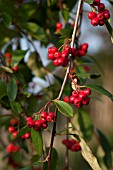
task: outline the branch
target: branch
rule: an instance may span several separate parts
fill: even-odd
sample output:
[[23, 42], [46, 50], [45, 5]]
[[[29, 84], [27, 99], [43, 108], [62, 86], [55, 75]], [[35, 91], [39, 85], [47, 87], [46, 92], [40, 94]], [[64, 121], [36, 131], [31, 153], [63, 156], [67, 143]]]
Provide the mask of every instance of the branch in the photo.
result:
[[4, 66], [6, 66], [6, 63], [3, 55], [1, 51], [0, 52], [0, 56], [1, 64]]

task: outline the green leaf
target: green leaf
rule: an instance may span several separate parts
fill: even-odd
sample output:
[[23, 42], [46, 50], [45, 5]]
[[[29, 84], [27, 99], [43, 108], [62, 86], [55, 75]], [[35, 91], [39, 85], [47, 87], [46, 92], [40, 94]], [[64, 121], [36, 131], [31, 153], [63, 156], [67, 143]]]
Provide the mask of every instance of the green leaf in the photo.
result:
[[113, 29], [107, 19], [105, 22], [105, 25], [111, 37], [111, 41], [113, 44]]
[[59, 111], [66, 116], [71, 117], [73, 117], [74, 111], [72, 107], [67, 103], [60, 100], [56, 100], [58, 99], [54, 100], [53, 101], [58, 108]]
[[21, 128], [18, 133], [17, 136], [18, 137], [20, 137], [26, 133], [31, 131], [31, 130], [28, 126], [24, 126], [26, 127]]
[[90, 149], [86, 143], [81, 137], [80, 139], [80, 143], [82, 156], [83, 156], [85, 160], [86, 160], [93, 170], [102, 170], [97, 161], [96, 157], [95, 157]]
[[25, 167], [18, 170], [31, 170], [31, 169], [30, 165], [29, 167]]
[[[37, 162], [37, 164], [41, 164], [42, 163], [36, 161], [39, 160], [39, 155], [35, 154], [37, 155], [33, 155], [31, 160], [33, 164], [34, 163]], [[35, 163], [35, 165], [36, 165], [36, 164]]]
[[1, 66], [1, 68], [0, 69], [4, 71], [9, 73], [13, 73], [13, 70], [10, 68], [6, 66]]
[[69, 16], [69, 10], [65, 8], [66, 9], [62, 9], [61, 12], [62, 15], [65, 21], [68, 22]]
[[7, 88], [6, 83], [4, 79], [1, 79], [0, 82], [0, 99], [5, 96], [7, 95]]
[[4, 12], [3, 12], [2, 16], [3, 18], [3, 22], [5, 26], [10, 26], [12, 23], [12, 19], [10, 15], [8, 13]]
[[108, 97], [113, 101], [113, 95], [108, 91], [101, 86], [97, 85], [87, 85], [89, 84], [85, 85], [86, 87], [90, 88], [90, 89], [100, 93]]
[[21, 113], [23, 110], [21, 106], [18, 102], [10, 102], [12, 110], [16, 113]]
[[85, 0], [83, 1], [89, 4], [93, 4], [94, 0]]
[[33, 129], [31, 129], [31, 136], [34, 147], [37, 152], [37, 154], [39, 157], [39, 159], [42, 155], [43, 147], [43, 143], [42, 136], [40, 131], [36, 131]]
[[[52, 148], [52, 152], [51, 161], [51, 170], [56, 170], [58, 163], [58, 154], [55, 148]], [[43, 168], [43, 170], [48, 170], [48, 162], [45, 162]], [[49, 150], [49, 148], [46, 148], [46, 154], [48, 154]]]
[[17, 95], [17, 90], [18, 90], [16, 81], [13, 77], [12, 80], [11, 78], [7, 86], [7, 94], [10, 101], [14, 101]]
[[27, 51], [28, 50], [17, 50], [13, 52], [12, 56], [12, 60], [11, 65], [12, 67], [19, 64], [20, 61], [24, 58]]
[[89, 113], [83, 109], [79, 109], [78, 114], [78, 123], [79, 121], [80, 128], [83, 134], [85, 139], [90, 140], [92, 138], [93, 134], [93, 123]]
[[102, 147], [105, 153], [105, 155], [104, 159], [105, 163], [108, 168], [111, 168], [112, 164], [112, 158], [111, 151], [112, 153], [111, 147], [109, 143], [109, 142], [106, 137], [101, 131], [97, 129], [97, 130], [100, 140]]
[[90, 78], [95, 79], [100, 77], [101, 75], [100, 74], [96, 74], [86, 73], [77, 73], [77, 77], [80, 78], [78, 77], [82, 78], [86, 78], [86, 79]]

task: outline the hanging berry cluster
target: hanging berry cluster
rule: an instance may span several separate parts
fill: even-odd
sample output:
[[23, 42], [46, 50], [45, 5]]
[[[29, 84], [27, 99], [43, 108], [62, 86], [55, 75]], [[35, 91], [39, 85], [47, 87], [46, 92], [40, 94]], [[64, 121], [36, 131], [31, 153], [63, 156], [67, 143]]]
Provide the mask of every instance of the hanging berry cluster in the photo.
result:
[[80, 143], [77, 141], [73, 139], [70, 140], [64, 139], [62, 140], [62, 144], [64, 144], [69, 150], [74, 151], [76, 152], [81, 150]]
[[53, 64], [56, 66], [61, 66], [66, 67], [68, 64], [69, 58], [68, 60], [69, 54], [71, 54], [73, 58], [77, 57], [81, 58], [80, 57], [84, 56], [87, 52], [88, 47], [88, 43], [85, 43], [81, 45], [76, 48], [71, 48], [70, 46], [66, 46], [61, 52], [57, 49], [58, 48], [54, 46], [49, 48], [48, 49], [48, 57], [51, 61], [52, 59]]
[[42, 113], [41, 111], [40, 117], [41, 115], [41, 119], [35, 121], [31, 118], [33, 117], [28, 117], [26, 118], [27, 122], [27, 126], [30, 128], [32, 128], [37, 131], [41, 130], [40, 129], [40, 128], [45, 129], [48, 127], [48, 122], [52, 122], [53, 121], [55, 116], [53, 112], [50, 112], [48, 113], [44, 111]]
[[104, 25], [106, 20], [110, 18], [110, 14], [109, 10], [105, 9], [105, 5], [102, 3], [100, 3], [100, 0], [94, 0], [93, 7], [94, 5], [95, 12], [89, 12], [88, 14], [88, 18], [89, 18], [92, 25], [95, 26], [99, 26], [97, 25], [102, 26]]
[[86, 89], [78, 91], [79, 90], [75, 90], [73, 91], [71, 96], [70, 97], [70, 103], [72, 103], [79, 108], [83, 107], [82, 106], [82, 105], [86, 105], [89, 104], [90, 98], [87, 96], [91, 94], [91, 90], [88, 88], [86, 88]]

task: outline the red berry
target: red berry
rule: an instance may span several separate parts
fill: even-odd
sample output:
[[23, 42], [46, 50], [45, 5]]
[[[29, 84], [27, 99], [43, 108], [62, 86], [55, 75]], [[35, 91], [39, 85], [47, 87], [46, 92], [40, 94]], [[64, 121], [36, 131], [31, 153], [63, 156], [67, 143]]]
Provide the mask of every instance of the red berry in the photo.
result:
[[105, 5], [102, 3], [101, 2], [98, 6], [98, 10], [103, 11], [105, 9]]
[[53, 120], [53, 119], [51, 115], [47, 115], [47, 121], [50, 122]]
[[58, 58], [58, 61], [59, 65], [62, 65], [64, 61], [64, 59], [62, 58]]
[[18, 66], [14, 66], [13, 69], [14, 72], [16, 72], [20, 69], [19, 68]]
[[31, 135], [30, 132], [26, 132], [24, 135], [24, 136], [26, 139], [30, 138]]
[[87, 96], [83, 98], [82, 101], [83, 105], [88, 105], [90, 100], [91, 99]]
[[78, 97], [82, 100], [86, 95], [84, 92], [84, 91], [81, 90]]
[[77, 50], [78, 49], [72, 48], [71, 47], [71, 52], [70, 52], [73, 57], [76, 57], [78, 53]]
[[42, 121], [40, 120], [36, 120], [35, 123], [36, 124], [33, 126], [38, 127], [40, 128], [42, 124]]
[[93, 5], [98, 6], [100, 4], [100, 0], [94, 0]]
[[34, 127], [35, 123], [34, 120], [30, 120], [28, 121], [27, 122], [27, 126], [30, 128]]
[[63, 139], [62, 141], [62, 145], [63, 143], [65, 145], [67, 140], [65, 139]]
[[55, 52], [54, 54], [54, 58], [60, 58], [61, 57], [61, 53], [59, 52]]
[[52, 60], [54, 59], [54, 53], [49, 53], [48, 56], [49, 59]]
[[108, 10], [104, 10], [103, 14], [105, 19], [109, 19], [110, 17], [110, 12]]
[[56, 28], [59, 29], [63, 28], [62, 27], [62, 26], [61, 22], [57, 22], [56, 24]]
[[8, 129], [9, 132], [12, 133], [16, 130], [15, 129], [14, 126], [9, 126]]
[[54, 53], [58, 51], [57, 47], [53, 46], [51, 49], [51, 52]]
[[46, 119], [47, 115], [47, 112], [43, 111], [43, 113], [42, 111], [40, 115], [41, 117], [42, 118]]
[[13, 125], [15, 125], [19, 123], [17, 119], [13, 118], [10, 120], [10, 124]]
[[54, 59], [53, 62], [53, 63], [55, 66], [59, 66], [59, 64], [58, 59]]
[[69, 54], [71, 50], [71, 47], [69, 46], [67, 46], [62, 50], [68, 53]]
[[80, 57], [85, 55], [86, 53], [86, 51], [80, 49], [78, 52], [78, 56]]
[[89, 88], [87, 88], [83, 90], [84, 94], [89, 95], [91, 94], [91, 89]]
[[63, 99], [64, 102], [69, 103], [69, 97], [67, 96], [66, 95]]
[[74, 101], [74, 105], [78, 107], [79, 108], [81, 108], [82, 104], [82, 100], [79, 98], [75, 98]]
[[66, 59], [68, 56], [67, 52], [65, 51], [64, 50], [61, 54], [61, 58]]
[[30, 116], [26, 118], [27, 121], [32, 120], [32, 117]]
[[12, 58], [12, 55], [10, 53], [6, 52], [4, 55], [5, 58]]
[[54, 47], [49, 47], [48, 49], [48, 53], [52, 53], [52, 48]]
[[70, 101], [69, 99], [70, 103], [73, 103], [75, 98], [74, 96], [70, 96]]
[[54, 120], [55, 114], [53, 112], [49, 112], [49, 114], [48, 115], [52, 117], [52, 120]]
[[12, 135], [15, 139], [18, 133], [18, 131], [14, 131], [12, 134]]
[[36, 131], [39, 131], [40, 129], [40, 127], [36, 126], [35, 126], [32, 128]]
[[78, 97], [79, 93], [78, 90], [74, 90], [72, 93], [72, 96], [77, 97]]
[[43, 129], [45, 129], [49, 126], [48, 125], [47, 123], [43, 123], [42, 126]]
[[88, 72], [89, 71], [89, 67], [87, 66], [83, 66], [85, 71]]
[[99, 18], [94, 18], [91, 20], [91, 24], [94, 26], [97, 26], [99, 22], [98, 19]]
[[12, 152], [14, 148], [14, 144], [9, 144], [6, 148], [6, 152]]
[[99, 26], [103, 26], [105, 23], [105, 21], [104, 20], [100, 20], [99, 22]]
[[88, 47], [88, 43], [85, 43], [81, 45], [81, 49], [84, 51], [87, 51]]
[[[47, 120], [43, 118], [41, 118], [41, 123], [44, 124], [42, 123], [47, 123]], [[47, 117], [46, 116], [46, 118], [47, 118]]]
[[97, 14], [94, 12], [89, 12], [88, 14], [88, 18], [91, 19], [96, 18]]
[[104, 14], [103, 13], [99, 13], [98, 12], [97, 17], [99, 21], [104, 19]]

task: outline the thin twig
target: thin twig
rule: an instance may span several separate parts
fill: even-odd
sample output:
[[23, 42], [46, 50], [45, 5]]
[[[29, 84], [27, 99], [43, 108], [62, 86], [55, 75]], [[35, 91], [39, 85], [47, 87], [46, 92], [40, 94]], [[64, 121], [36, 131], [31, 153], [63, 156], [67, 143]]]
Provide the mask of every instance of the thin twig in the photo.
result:
[[1, 64], [4, 66], [6, 66], [6, 63], [3, 55], [1, 51], [0, 52], [0, 56]]

